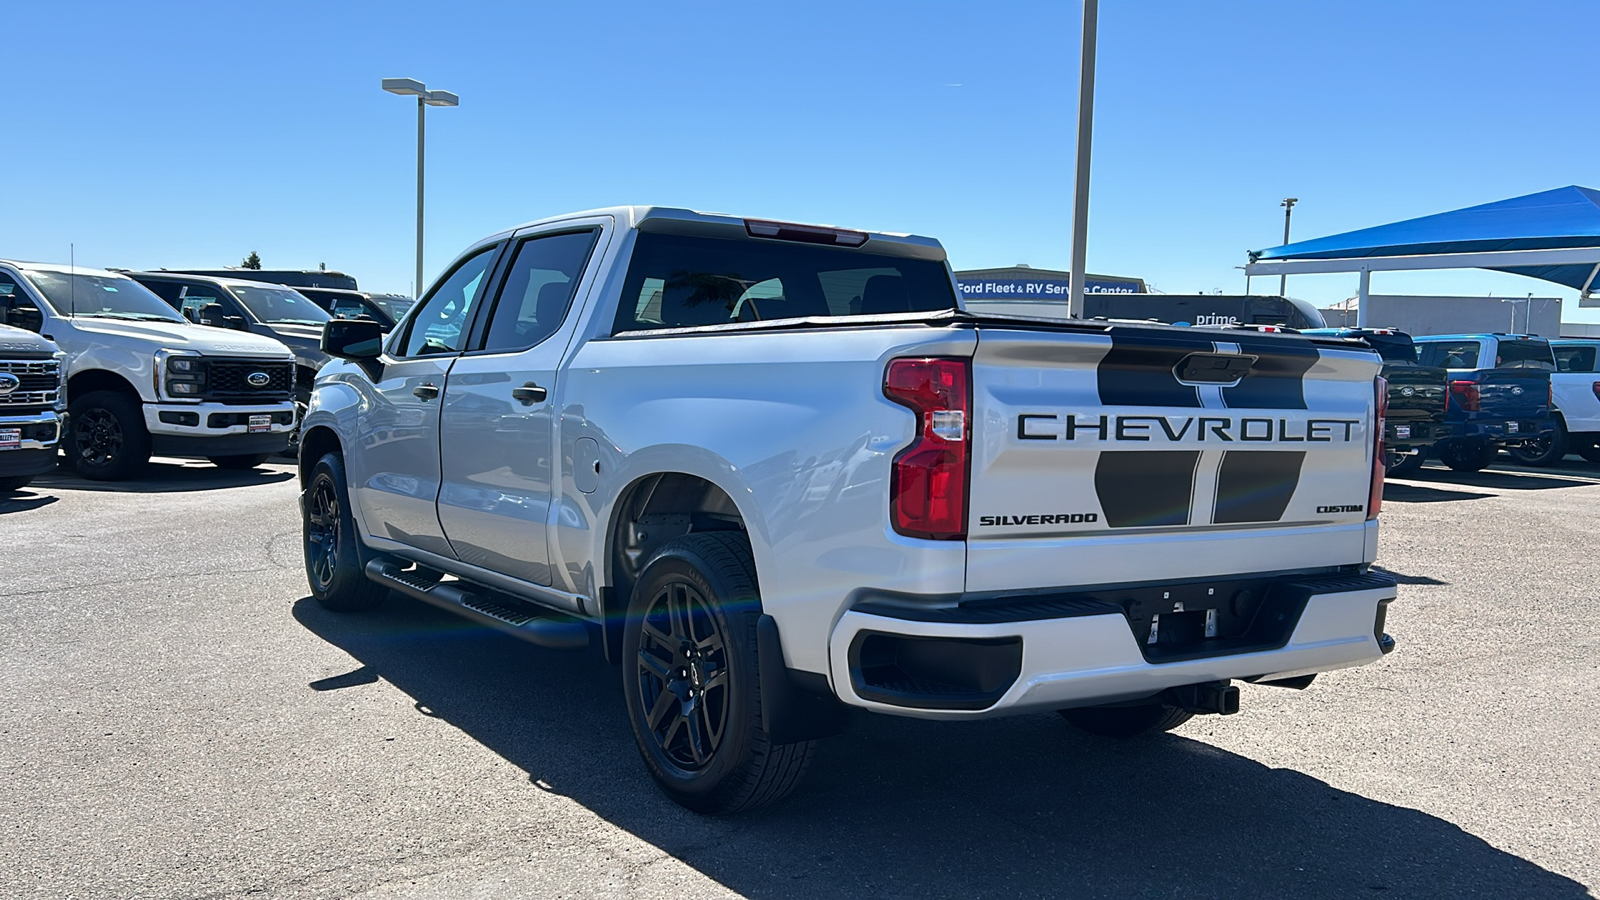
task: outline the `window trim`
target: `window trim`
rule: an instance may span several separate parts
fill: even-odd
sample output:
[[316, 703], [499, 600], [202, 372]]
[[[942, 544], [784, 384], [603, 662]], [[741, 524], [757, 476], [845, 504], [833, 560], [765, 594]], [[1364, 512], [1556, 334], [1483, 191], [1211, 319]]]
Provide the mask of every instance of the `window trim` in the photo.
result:
[[[605, 229], [603, 224], [596, 222], [591, 224], [564, 223], [549, 230], [515, 235], [508, 241], [503, 253], [503, 271], [497, 273], [492, 301], [481, 306], [482, 314], [476, 318], [468, 345], [461, 355], [482, 356], [521, 353], [541, 345], [557, 335], [570, 318], [584, 289], [592, 281], [590, 269], [596, 258]], [[588, 252], [578, 271], [578, 275], [562, 323], [546, 337], [525, 346], [506, 348], [489, 348], [485, 345], [503, 294], [503, 290], [520, 249], [527, 243], [540, 239], [584, 232], [594, 234]]]
[[[492, 290], [497, 286], [505, 248], [509, 242], [509, 238], [502, 238], [496, 241], [475, 245], [460, 255], [452, 264], [431, 286], [427, 294], [417, 299], [406, 313], [402, 321], [391, 330], [389, 339], [384, 348], [384, 354], [394, 360], [410, 360], [428, 358], [445, 358], [462, 355], [459, 350], [452, 354], [441, 353], [406, 355], [402, 352], [410, 337], [418, 314], [437, 293], [460, 269], [483, 253], [490, 254], [489, 264], [484, 271], [484, 291]], [[471, 320], [464, 324], [464, 332], [471, 336], [481, 305], [469, 315]]]

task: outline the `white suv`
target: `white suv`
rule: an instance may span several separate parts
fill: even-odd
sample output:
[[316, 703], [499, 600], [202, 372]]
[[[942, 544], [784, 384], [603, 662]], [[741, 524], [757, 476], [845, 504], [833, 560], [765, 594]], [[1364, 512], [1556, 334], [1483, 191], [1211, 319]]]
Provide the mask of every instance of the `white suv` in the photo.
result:
[[128, 277], [105, 270], [0, 260], [0, 301], [13, 325], [20, 323], [57, 343], [68, 356], [69, 434], [64, 442], [67, 456], [81, 476], [99, 480], [119, 480], [136, 474], [152, 454], [207, 458], [224, 468], [250, 468], [287, 447], [295, 425], [295, 359], [284, 343], [268, 338], [190, 324], [158, 297]]

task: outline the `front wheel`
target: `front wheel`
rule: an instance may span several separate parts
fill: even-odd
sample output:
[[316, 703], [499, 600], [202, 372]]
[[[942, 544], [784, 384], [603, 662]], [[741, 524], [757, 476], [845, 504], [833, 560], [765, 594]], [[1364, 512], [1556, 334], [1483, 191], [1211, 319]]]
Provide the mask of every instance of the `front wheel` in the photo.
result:
[[357, 534], [349, 500], [342, 457], [337, 453], [328, 453], [317, 462], [301, 501], [303, 522], [304, 561], [312, 596], [325, 608], [340, 612], [364, 611], [377, 607], [387, 597], [387, 588], [367, 578], [364, 571], [366, 556]]
[[1460, 472], [1476, 472], [1493, 463], [1498, 454], [1498, 446], [1491, 441], [1455, 440], [1446, 440], [1439, 445], [1438, 457], [1451, 469]]
[[1188, 721], [1193, 714], [1173, 705], [1164, 703], [1151, 703], [1136, 706], [1084, 707], [1059, 710], [1059, 714], [1070, 723], [1080, 729], [1099, 736], [1127, 739], [1168, 731]]
[[256, 468], [266, 462], [271, 454], [248, 454], [242, 455], [213, 456], [208, 458], [214, 465], [220, 468], [234, 470], [248, 470]]
[[123, 480], [137, 475], [148, 462], [151, 452], [151, 439], [143, 421], [143, 412], [137, 399], [116, 391], [94, 391], [71, 401], [69, 409], [71, 434], [67, 450], [68, 456], [77, 473], [86, 479], [108, 481]]
[[1558, 464], [1565, 456], [1568, 451], [1568, 442], [1566, 430], [1560, 419], [1556, 418], [1554, 422], [1554, 430], [1550, 436], [1533, 440], [1519, 446], [1508, 448], [1510, 455], [1517, 461], [1526, 465], [1546, 467]]
[[756, 632], [761, 613], [752, 555], [747, 538], [739, 532], [706, 532], [668, 541], [653, 556], [636, 584], [628, 606], [623, 635], [624, 696], [629, 720], [647, 769], [663, 792], [687, 809], [706, 814], [734, 813], [770, 804], [792, 792], [809, 764], [816, 742], [773, 744], [765, 733], [762, 718]]

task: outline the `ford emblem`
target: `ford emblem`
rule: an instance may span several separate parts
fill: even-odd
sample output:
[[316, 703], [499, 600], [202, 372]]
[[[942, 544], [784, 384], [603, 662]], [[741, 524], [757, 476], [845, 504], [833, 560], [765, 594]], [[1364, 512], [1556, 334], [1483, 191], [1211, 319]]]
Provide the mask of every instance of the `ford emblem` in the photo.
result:
[[268, 385], [271, 379], [269, 374], [264, 372], [252, 372], [246, 378], [247, 383], [253, 387], [260, 388]]
[[1415, 393], [1415, 388], [1408, 386], [1401, 388], [1401, 396], [1412, 397]]
[[1524, 393], [1524, 389], [1521, 387], [1512, 387], [1511, 392], [1514, 396], [1519, 396]]
[[0, 395], [9, 395], [20, 386], [20, 380], [17, 376], [7, 373], [0, 373]]

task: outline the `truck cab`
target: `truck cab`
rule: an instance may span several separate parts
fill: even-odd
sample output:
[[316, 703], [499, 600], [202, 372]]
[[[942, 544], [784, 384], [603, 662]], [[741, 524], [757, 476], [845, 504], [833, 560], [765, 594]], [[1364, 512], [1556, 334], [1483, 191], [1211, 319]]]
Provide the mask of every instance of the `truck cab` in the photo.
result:
[[1534, 335], [1489, 333], [1414, 337], [1418, 364], [1447, 369], [1450, 380], [1445, 430], [1432, 450], [1448, 467], [1458, 471], [1477, 471], [1492, 463], [1501, 449], [1537, 452], [1556, 431], [1552, 415], [1551, 374], [1557, 366], [1548, 340]]
[[4, 279], [0, 277], [0, 496], [19, 490], [37, 476], [55, 468], [59, 442], [66, 419], [65, 355], [54, 343], [28, 330], [8, 323], [38, 324], [30, 311], [12, 306], [15, 288], [7, 292]]
[[153, 455], [206, 458], [225, 468], [249, 468], [286, 449], [297, 422], [294, 404], [294, 355], [279, 341], [256, 335], [222, 331], [191, 324], [137, 282], [118, 272], [90, 268], [0, 260], [0, 297], [10, 318], [58, 345], [65, 352], [69, 422], [65, 446], [67, 459], [82, 477], [99, 480], [120, 480], [135, 476]]

